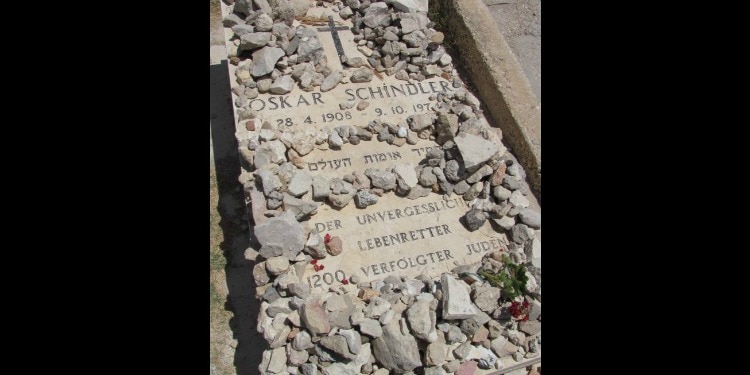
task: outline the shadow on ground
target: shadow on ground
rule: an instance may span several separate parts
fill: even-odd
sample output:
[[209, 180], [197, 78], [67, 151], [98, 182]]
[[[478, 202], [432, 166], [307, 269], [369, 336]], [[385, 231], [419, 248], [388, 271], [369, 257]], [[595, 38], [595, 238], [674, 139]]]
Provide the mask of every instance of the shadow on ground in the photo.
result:
[[228, 292], [227, 302], [225, 308], [233, 313], [230, 325], [234, 337], [238, 342], [235, 352], [234, 363], [238, 375], [257, 374], [266, 341], [256, 332], [257, 318], [261, 303], [254, 297], [256, 287], [252, 275], [253, 263], [244, 258], [244, 250], [250, 246], [252, 240], [247, 225], [243, 191], [239, 182], [240, 167], [235, 134], [227, 63], [224, 59], [221, 64], [210, 65], [210, 80], [211, 130], [217, 182], [219, 194], [219, 205], [218, 210], [221, 217], [220, 225], [224, 238], [220, 246], [227, 260], [226, 273]]

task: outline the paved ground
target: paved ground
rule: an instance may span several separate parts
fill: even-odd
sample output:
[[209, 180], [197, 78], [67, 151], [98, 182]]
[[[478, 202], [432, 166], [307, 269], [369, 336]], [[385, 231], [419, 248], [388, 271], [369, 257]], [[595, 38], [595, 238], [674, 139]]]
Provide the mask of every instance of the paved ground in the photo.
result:
[[483, 0], [490, 10], [492, 16], [501, 32], [521, 66], [539, 103], [541, 103], [541, 0]]

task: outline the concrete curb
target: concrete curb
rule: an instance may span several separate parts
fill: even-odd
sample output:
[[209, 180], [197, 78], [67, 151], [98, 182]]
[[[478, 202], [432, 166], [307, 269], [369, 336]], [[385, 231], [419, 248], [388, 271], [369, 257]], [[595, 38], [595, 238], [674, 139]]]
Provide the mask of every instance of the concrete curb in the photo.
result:
[[430, 14], [446, 31], [446, 38], [460, 49], [453, 57], [459, 59], [467, 72], [480, 97], [487, 107], [490, 116], [503, 132], [503, 137], [525, 170], [533, 193], [541, 205], [541, 108], [521, 67], [494, 21], [488, 8], [482, 0], [432, 0]]

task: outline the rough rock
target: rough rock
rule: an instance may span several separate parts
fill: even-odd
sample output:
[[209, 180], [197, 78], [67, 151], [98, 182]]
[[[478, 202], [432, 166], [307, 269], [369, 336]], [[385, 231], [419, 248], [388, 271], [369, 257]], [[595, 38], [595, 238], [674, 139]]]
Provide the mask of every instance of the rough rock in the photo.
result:
[[262, 32], [265, 31], [271, 31], [273, 27], [273, 20], [270, 15], [265, 13], [261, 13], [256, 19], [255, 24], [255, 29]]
[[330, 181], [324, 176], [317, 175], [312, 178], [313, 198], [317, 200], [324, 199], [328, 197], [330, 193]]
[[505, 356], [511, 355], [517, 351], [518, 347], [510, 342], [507, 338], [501, 336], [491, 341], [491, 348], [494, 353], [500, 358], [507, 357]]
[[497, 224], [506, 231], [511, 229], [515, 224], [515, 219], [511, 217], [505, 216], [499, 219], [494, 219], [495, 223]]
[[354, 70], [351, 74], [350, 81], [354, 83], [370, 82], [373, 77], [373, 72], [370, 68], [362, 66], [358, 69]]
[[265, 264], [264, 262], [256, 263], [256, 264], [253, 268], [253, 277], [255, 282], [257, 286], [261, 286], [269, 282], [270, 278], [266, 270]]
[[299, 44], [297, 50], [298, 58], [298, 62], [311, 62], [316, 65], [320, 61], [324, 54], [323, 45], [317, 37], [317, 31], [312, 27], [302, 26], [297, 28], [295, 38], [299, 40]]
[[465, 220], [466, 226], [469, 231], [474, 231], [480, 228], [484, 224], [486, 220], [486, 216], [484, 212], [479, 209], [473, 208], [467, 212], [465, 216]]
[[446, 162], [444, 173], [448, 180], [453, 182], [457, 182], [463, 179], [465, 175], [465, 172], [463, 168], [457, 160], [450, 160]]
[[471, 343], [467, 341], [457, 346], [453, 351], [454, 356], [459, 359], [464, 359], [468, 357], [471, 351], [472, 347]]
[[289, 258], [282, 256], [276, 256], [267, 259], [265, 263], [266, 263], [266, 268], [270, 273], [274, 275], [278, 275], [285, 272], [289, 269]]
[[309, 191], [312, 184], [312, 178], [309, 173], [303, 170], [297, 170], [288, 185], [287, 190], [288, 193], [296, 197], [299, 197], [305, 194]]
[[373, 354], [376, 360], [381, 363], [384, 367], [397, 373], [401, 373], [410, 371], [422, 365], [416, 339], [408, 333], [403, 333], [401, 329], [401, 325], [398, 320], [394, 319], [383, 327], [383, 335], [372, 340]]
[[360, 322], [359, 325], [360, 330], [362, 333], [374, 338], [382, 336], [383, 332], [382, 328], [379, 322], [373, 319], [366, 318]]
[[277, 374], [285, 373], [287, 360], [286, 350], [285, 347], [279, 347], [271, 350], [270, 360], [268, 365], [267, 372]]
[[286, 161], [286, 155], [285, 157], [286, 148], [283, 143], [277, 140], [262, 143], [256, 150], [254, 158], [254, 165], [256, 169], [260, 169], [266, 165], [280, 163]]
[[334, 363], [329, 366], [323, 368], [322, 373], [324, 375], [357, 375], [357, 372], [354, 370], [341, 363]]
[[303, 304], [300, 310], [300, 316], [305, 327], [311, 332], [315, 334], [323, 334], [327, 333], [331, 330], [331, 326], [328, 320], [328, 315], [318, 301], [311, 301]]
[[513, 206], [521, 208], [526, 208], [528, 207], [530, 203], [528, 199], [523, 194], [520, 190], [515, 190], [517, 191], [513, 191], [509, 199], [509, 201]]
[[529, 320], [530, 321], [522, 322], [520, 323], [518, 329], [523, 332], [529, 335], [534, 335], [538, 334], [541, 330], [541, 322], [537, 321], [533, 321]]
[[310, 286], [306, 283], [302, 282], [290, 283], [287, 288], [291, 294], [300, 298], [306, 298], [310, 295], [311, 291]]
[[445, 273], [441, 275], [441, 282], [443, 293], [443, 314], [442, 318], [446, 320], [465, 319], [469, 318], [478, 313], [477, 309], [471, 302], [469, 294], [468, 285], [462, 281], [454, 279], [450, 274]]
[[346, 340], [347, 345], [350, 352], [356, 355], [360, 353], [362, 344], [361, 341], [361, 337], [359, 333], [355, 330], [349, 329], [342, 329], [338, 331], [338, 335], [343, 336]]
[[294, 214], [296, 220], [301, 221], [305, 220], [315, 213], [322, 203], [320, 202], [311, 202], [296, 198], [290, 195], [285, 193], [283, 198], [283, 202], [285, 210]]
[[309, 254], [315, 258], [325, 258], [327, 255], [327, 253], [323, 238], [316, 229], [313, 229], [310, 234], [309, 238], [305, 244], [304, 250]]
[[303, 375], [317, 375], [317, 367], [315, 364], [311, 363], [305, 363], [299, 367], [302, 372]]
[[270, 219], [264, 223], [255, 226], [254, 232], [257, 239], [261, 246], [260, 253], [263, 257], [268, 258], [275, 256], [285, 256], [290, 259], [294, 259], [300, 251], [304, 248], [305, 240], [305, 229], [294, 217], [293, 213], [286, 213]]
[[389, 3], [397, 10], [406, 13], [427, 12], [427, 6], [428, 0], [390, 0]]
[[397, 177], [398, 184], [401, 186], [406, 187], [410, 189], [416, 186], [418, 182], [416, 172], [413, 166], [409, 164], [402, 164], [395, 166], [394, 171]]
[[240, 37], [240, 44], [238, 47], [238, 53], [240, 54], [246, 51], [251, 51], [265, 46], [271, 38], [271, 33], [265, 32], [247, 32], [250, 27], [252, 26], [246, 25], [239, 26], [235, 26], [239, 31], [243, 33]]
[[377, 296], [370, 298], [370, 303], [362, 310], [367, 318], [379, 318], [383, 314], [388, 311], [391, 307], [391, 303], [385, 299]]
[[490, 313], [495, 310], [498, 306], [498, 301], [501, 295], [501, 289], [496, 287], [486, 286], [481, 286], [474, 289], [472, 293], [474, 302], [477, 307], [481, 310], [487, 313]]
[[499, 185], [494, 187], [493, 192], [493, 196], [498, 200], [496, 201], [501, 202], [505, 200], [510, 198], [512, 193], [511, 191], [502, 186]]
[[511, 229], [511, 237], [514, 242], [518, 244], [522, 244], [530, 239], [529, 233], [528, 231], [529, 227], [524, 224], [515, 224]]
[[237, 15], [235, 14], [231, 14], [223, 18], [222, 23], [224, 27], [233, 29], [237, 25], [244, 25], [245, 21]]
[[274, 70], [275, 65], [281, 57], [285, 56], [285, 52], [280, 48], [267, 46], [252, 53], [253, 67], [251, 73], [254, 77], [260, 77], [270, 73]]
[[282, 75], [275, 80], [272, 84], [270, 90], [271, 94], [285, 94], [291, 92], [293, 88], [295, 83], [293, 79], [290, 75]]
[[[453, 141], [458, 130], [458, 116], [454, 114], [440, 111], [438, 114], [437, 119], [435, 123], [435, 128], [437, 133], [436, 138], [436, 142], [442, 145], [446, 142]], [[466, 169], [470, 169], [467, 166]]]
[[370, 178], [372, 186], [374, 187], [383, 189], [385, 191], [393, 190], [396, 186], [396, 176], [390, 172], [376, 170], [371, 172], [368, 176]]
[[373, 28], [380, 26], [389, 26], [391, 19], [391, 14], [387, 4], [383, 2], [378, 2], [370, 5], [367, 9], [362, 20], [364, 24], [368, 27]]
[[406, 311], [407, 320], [414, 336], [428, 342], [435, 342], [438, 338], [437, 332], [435, 329], [436, 319], [436, 312], [430, 308], [430, 301], [422, 300], [423, 301], [418, 301], [411, 305]]
[[460, 328], [454, 325], [450, 325], [448, 330], [445, 336], [446, 342], [449, 344], [453, 344], [459, 342], [463, 342], [467, 340], [467, 336], [462, 332], [461, 332]]
[[335, 87], [340, 83], [343, 78], [343, 74], [340, 70], [336, 70], [327, 76], [323, 81], [320, 87], [320, 92], [325, 92], [329, 91]]
[[522, 223], [523, 223], [532, 228], [537, 229], [541, 228], [541, 214], [531, 209], [524, 209], [518, 215]]
[[291, 345], [286, 346], [287, 353], [288, 363], [294, 366], [299, 366], [307, 362], [309, 357], [309, 353], [305, 350], [297, 350], [293, 349]]
[[468, 171], [473, 171], [477, 169], [500, 151], [500, 146], [479, 136], [467, 133], [459, 133], [454, 140], [464, 162], [464, 168]]
[[372, 193], [368, 190], [361, 190], [356, 193], [354, 198], [356, 207], [360, 208], [364, 208], [374, 204], [378, 202], [378, 196]]
[[296, 350], [305, 350], [313, 348], [314, 344], [312, 342], [311, 337], [307, 331], [302, 330], [295, 336], [292, 342], [292, 347]]
[[325, 336], [321, 337], [319, 344], [330, 350], [341, 357], [347, 359], [352, 359], [356, 358], [356, 355], [350, 351], [348, 346], [347, 341], [343, 336], [337, 334], [332, 336]]

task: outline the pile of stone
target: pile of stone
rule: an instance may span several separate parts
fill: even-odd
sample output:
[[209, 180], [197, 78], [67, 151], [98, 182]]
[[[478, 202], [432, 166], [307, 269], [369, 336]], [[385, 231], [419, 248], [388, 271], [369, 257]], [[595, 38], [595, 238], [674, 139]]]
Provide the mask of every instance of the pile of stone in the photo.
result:
[[[324, 202], [336, 208], [342, 208], [353, 202], [360, 209], [377, 203], [379, 197], [390, 192], [409, 199], [424, 197], [432, 193], [461, 195], [471, 206], [462, 223], [468, 230], [475, 231], [490, 219], [498, 232], [507, 232], [514, 243], [523, 246], [535, 237], [535, 229], [541, 229], [541, 214], [529, 208], [528, 187], [523, 169], [502, 144], [500, 131], [489, 126], [481, 115], [478, 100], [463, 88], [448, 94], [438, 94], [435, 98], [434, 112], [412, 115], [397, 124], [373, 120], [365, 127], [350, 125], [315, 130], [308, 128], [294, 130], [282, 125], [275, 127], [266, 121], [257, 133], [240, 142], [240, 153], [250, 174], [243, 174], [241, 181], [253, 197], [254, 217], [256, 224], [289, 211], [300, 221], [310, 218]], [[362, 141], [375, 140], [395, 145], [416, 144], [418, 138], [433, 140], [440, 146], [427, 151], [424, 162], [415, 167], [409, 164], [398, 164], [383, 170], [372, 168], [333, 178], [309, 174], [301, 157], [316, 149], [340, 149], [344, 143], [357, 144]], [[250, 192], [257, 187], [263, 196]]]
[[223, 24], [229, 34], [228, 55], [232, 64], [236, 65], [235, 76], [238, 85], [232, 89], [236, 95], [235, 105], [240, 111], [249, 110], [248, 103], [260, 94], [268, 93], [281, 95], [289, 93], [297, 86], [304, 91], [313, 91], [316, 87], [322, 92], [329, 91], [341, 83], [372, 81], [374, 69], [403, 80], [422, 80], [439, 74], [447, 79], [453, 76], [454, 71], [451, 59], [442, 45], [443, 34], [433, 29], [426, 15], [417, 2], [400, 0], [386, 2], [351, 0], [344, 2], [336, 1], [329, 5], [345, 19], [351, 18], [360, 56], [344, 56], [345, 64], [354, 70], [331, 70], [324, 54], [323, 47], [312, 25], [300, 24], [295, 27], [294, 17], [303, 16], [314, 2], [303, 0], [240, 0], [234, 3], [233, 13], [224, 18]]
[[[412, 373], [419, 368], [425, 374], [473, 374], [477, 368], [498, 369], [511, 358], [518, 362], [541, 355], [541, 302], [540, 289], [533, 275], [527, 272], [529, 296], [515, 298], [515, 302], [527, 301], [528, 311], [524, 317], [514, 317], [509, 308], [513, 302], [504, 299], [500, 288], [492, 286], [472, 272], [481, 269], [496, 269], [502, 266], [499, 252], [490, 253], [477, 264], [462, 266], [433, 280], [422, 275], [413, 279], [391, 276], [379, 281], [342, 284], [323, 293], [312, 294], [310, 285], [299, 279], [306, 267], [311, 267], [312, 258], [299, 250], [317, 246], [321, 243], [305, 243], [300, 235], [290, 239], [268, 238], [280, 230], [293, 231], [299, 224], [290, 216], [282, 216], [260, 230], [259, 239], [266, 244], [278, 240], [278, 254], [256, 264], [253, 273], [262, 302], [257, 327], [271, 347], [264, 354], [259, 369], [262, 374], [365, 374]], [[473, 276], [460, 278], [457, 274]]]

